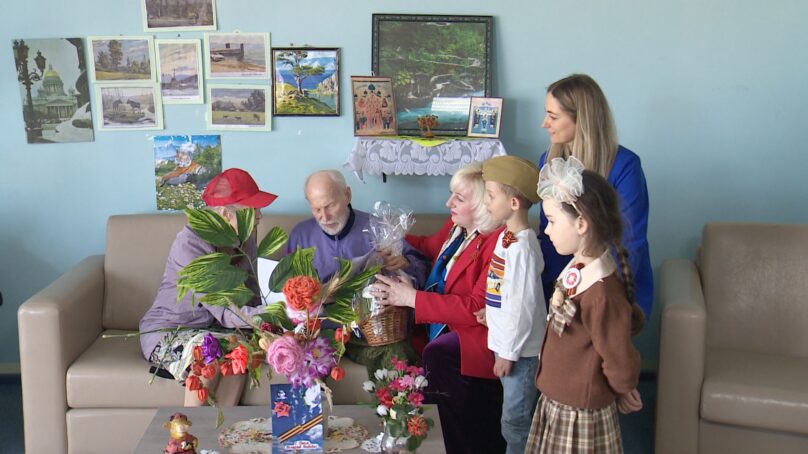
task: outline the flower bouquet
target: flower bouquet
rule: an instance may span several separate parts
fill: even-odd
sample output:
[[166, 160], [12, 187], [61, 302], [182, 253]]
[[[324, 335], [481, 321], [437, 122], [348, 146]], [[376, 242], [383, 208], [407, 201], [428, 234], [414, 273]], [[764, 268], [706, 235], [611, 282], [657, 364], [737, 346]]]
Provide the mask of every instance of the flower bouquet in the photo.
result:
[[[223, 251], [199, 256], [180, 271], [177, 285], [178, 301], [191, 291], [193, 305], [198, 301], [211, 305], [227, 307], [240, 316], [250, 329], [223, 336], [206, 335], [201, 344], [194, 349], [194, 360], [186, 385], [191, 390], [197, 390], [199, 399], [215, 406], [215, 398], [199, 379], [211, 377], [218, 371], [224, 375], [249, 373], [252, 387], [259, 383], [263, 363], [267, 362], [272, 368], [266, 372], [271, 379], [272, 371], [286, 376], [293, 388], [308, 388], [319, 385], [331, 405], [331, 393], [324, 380], [329, 376], [338, 381], [346, 375], [339, 363], [350, 335], [348, 325], [357, 320], [352, 305], [354, 295], [380, 267], [372, 267], [355, 275], [350, 260], [339, 259], [339, 270], [330, 281], [322, 284], [312, 264], [314, 248], [300, 249], [282, 258], [269, 278], [269, 289], [274, 292], [282, 292], [286, 300], [268, 304], [263, 312], [248, 321], [238, 309], [257, 296], [245, 283], [249, 276], [256, 276], [255, 264], [249, 272], [232, 265], [233, 259], [248, 255], [242, 246], [252, 233], [255, 225], [255, 209], [247, 208], [238, 211], [236, 229], [225, 219], [213, 211], [190, 209], [185, 210], [190, 228], [203, 239]], [[280, 227], [275, 227], [258, 243], [257, 256], [266, 258], [278, 251], [289, 238]], [[339, 328], [322, 329], [323, 320], [329, 320]]]
[[363, 389], [376, 397], [376, 412], [384, 421], [385, 431], [381, 444], [383, 452], [390, 452], [394, 445], [398, 445], [407, 451], [414, 452], [427, 436], [427, 431], [434, 426], [433, 420], [423, 415], [424, 388], [428, 385], [423, 368], [407, 365], [406, 361], [393, 358], [390, 369], [383, 368], [375, 371], [374, 380], [363, 383]]

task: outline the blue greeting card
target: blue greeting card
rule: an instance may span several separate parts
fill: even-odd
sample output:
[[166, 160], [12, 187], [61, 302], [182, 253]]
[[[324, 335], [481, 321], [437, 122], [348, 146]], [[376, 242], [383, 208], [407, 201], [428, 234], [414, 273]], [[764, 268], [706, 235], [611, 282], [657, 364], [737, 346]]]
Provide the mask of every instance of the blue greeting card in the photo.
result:
[[318, 383], [308, 388], [293, 389], [290, 384], [270, 384], [271, 397], [273, 444], [273, 453], [310, 452], [324, 452], [324, 435], [322, 391]]

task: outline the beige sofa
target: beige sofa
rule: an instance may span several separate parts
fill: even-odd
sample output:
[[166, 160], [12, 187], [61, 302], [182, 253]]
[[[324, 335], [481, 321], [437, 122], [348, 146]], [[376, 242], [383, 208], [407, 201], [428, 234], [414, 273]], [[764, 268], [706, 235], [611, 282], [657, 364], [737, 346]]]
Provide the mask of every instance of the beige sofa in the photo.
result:
[[[175, 381], [157, 378], [151, 383], [147, 365], [141, 355], [138, 339], [101, 339], [103, 333], [124, 333], [136, 331], [141, 317], [150, 306], [160, 283], [170, 244], [185, 222], [183, 214], [114, 215], [108, 220], [105, 254], [88, 257], [23, 304], [18, 311], [25, 440], [26, 453], [32, 454], [132, 452], [158, 407], [182, 406], [183, 390]], [[369, 398], [359, 385], [368, 377], [364, 367], [343, 359], [347, 375], [345, 380], [331, 384], [336, 404], [352, 404]], [[288, 231], [307, 216], [265, 214], [259, 229], [260, 238], [275, 224]], [[415, 234], [428, 234], [438, 231], [447, 215], [416, 215]], [[265, 405], [269, 399], [268, 387], [265, 382], [261, 387], [245, 391], [241, 405]]]
[[808, 226], [741, 224], [706, 224], [698, 264], [684, 259], [663, 262], [660, 283], [660, 299], [663, 306], [660, 339], [656, 433], [656, 454], [735, 453], [808, 453]]

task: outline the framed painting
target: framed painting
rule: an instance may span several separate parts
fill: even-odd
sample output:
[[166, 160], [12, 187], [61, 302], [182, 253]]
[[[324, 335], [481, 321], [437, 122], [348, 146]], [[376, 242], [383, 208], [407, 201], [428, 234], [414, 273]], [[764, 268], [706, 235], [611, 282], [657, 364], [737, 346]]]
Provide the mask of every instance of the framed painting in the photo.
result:
[[181, 210], [187, 208], [202, 208], [206, 205], [201, 199], [202, 192], [213, 177], [222, 171], [222, 156], [221, 139], [219, 135], [165, 135], [153, 137], [155, 174], [156, 202], [158, 210]]
[[499, 138], [503, 104], [503, 98], [493, 98], [471, 97], [470, 106], [468, 128], [468, 137], [493, 138]]
[[156, 32], [216, 30], [216, 0], [140, 0], [145, 31]]
[[402, 135], [419, 135], [417, 117], [430, 114], [438, 116], [439, 124], [434, 133], [444, 135], [466, 135], [467, 129], [470, 97], [475, 96], [482, 97], [491, 95], [492, 34], [493, 16], [406, 15], [396, 14], [374, 14], [372, 26], [372, 69], [375, 75], [392, 78], [396, 100], [398, 129]]
[[156, 39], [155, 44], [157, 53], [158, 73], [158, 80], [160, 84], [162, 98], [164, 104], [200, 104], [204, 102], [202, 67], [201, 44], [199, 40], [191, 39]]
[[146, 84], [156, 81], [155, 75], [156, 71], [154, 63], [154, 42], [151, 36], [92, 36], [87, 38], [90, 56], [90, 73], [96, 83], [113, 83], [117, 84], [129, 82], [142, 82]]
[[84, 40], [80, 38], [50, 38], [46, 39], [14, 40], [13, 46], [21, 100], [21, 109], [28, 143], [50, 143], [89, 142], [94, 140], [94, 136], [89, 87], [85, 58]]
[[98, 129], [102, 131], [141, 130], [154, 130], [163, 129], [162, 105], [161, 101], [160, 90], [157, 84], [146, 85], [138, 84], [136, 85], [96, 85], [96, 104], [100, 111], [98, 118]]
[[209, 79], [269, 79], [268, 60], [268, 52], [270, 48], [270, 39], [268, 33], [205, 33], [205, 52], [206, 74]]
[[207, 126], [209, 130], [251, 131], [271, 131], [271, 119], [266, 102], [270, 87], [263, 85], [209, 85], [208, 92], [208, 99]]
[[273, 90], [273, 116], [339, 116], [339, 48], [272, 48]]
[[352, 89], [354, 136], [363, 136], [397, 135], [396, 118], [395, 98], [393, 94], [393, 85], [390, 77], [379, 77], [351, 76]]

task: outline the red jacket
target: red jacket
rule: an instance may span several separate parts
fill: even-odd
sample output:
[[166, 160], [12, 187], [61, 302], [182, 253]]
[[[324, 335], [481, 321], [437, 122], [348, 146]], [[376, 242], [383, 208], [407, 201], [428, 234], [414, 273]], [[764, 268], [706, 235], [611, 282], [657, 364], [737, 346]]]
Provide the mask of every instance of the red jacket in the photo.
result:
[[[502, 227], [488, 234], [479, 235], [465, 248], [452, 267], [446, 278], [444, 294], [421, 291], [417, 291], [415, 305], [415, 323], [446, 323], [451, 330], [458, 333], [461, 352], [461, 375], [492, 379], [496, 378], [493, 372], [494, 356], [487, 346], [488, 327], [478, 323], [473, 313], [485, 307], [486, 274], [496, 242]], [[450, 217], [438, 232], [428, 237], [407, 235], [407, 241], [434, 262], [454, 225]]]

